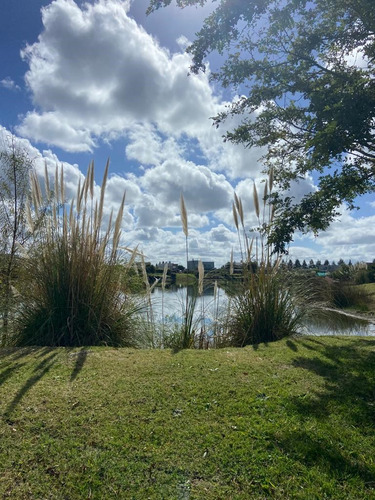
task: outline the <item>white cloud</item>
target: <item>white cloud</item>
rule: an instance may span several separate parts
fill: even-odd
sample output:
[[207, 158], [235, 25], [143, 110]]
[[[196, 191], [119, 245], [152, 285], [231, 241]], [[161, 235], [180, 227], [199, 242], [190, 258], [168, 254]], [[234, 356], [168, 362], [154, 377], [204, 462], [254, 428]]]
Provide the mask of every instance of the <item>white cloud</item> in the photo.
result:
[[299, 258], [309, 258], [333, 261], [338, 261], [339, 259], [357, 261], [372, 261], [375, 254], [375, 216], [359, 217], [360, 218], [353, 217], [352, 213], [344, 207], [341, 207], [342, 216], [333, 222], [327, 230], [314, 237], [310, 234], [304, 235], [296, 234], [295, 239], [295, 243], [291, 244], [290, 254]]
[[10, 90], [16, 91], [20, 90], [20, 87], [9, 77], [5, 77], [4, 79], [0, 80], [0, 86], [4, 87], [5, 89]]
[[154, 126], [147, 124], [136, 124], [127, 134], [127, 138], [129, 141], [125, 149], [126, 155], [129, 160], [135, 160], [143, 164], [150, 165], [156, 165], [170, 158], [181, 158], [184, 154], [184, 150], [181, 143], [179, 144], [174, 137], [170, 137], [163, 139]]
[[110, 139], [117, 134], [124, 134], [129, 141], [126, 150], [127, 158], [154, 166], [179, 151], [181, 140], [188, 138], [195, 140], [205, 161], [212, 170], [226, 172], [233, 178], [249, 175], [255, 176], [259, 168], [258, 160], [263, 151], [258, 150], [246, 150], [242, 145], [224, 144], [222, 137], [226, 130], [239, 124], [240, 116], [229, 117], [225, 124], [217, 130], [212, 124], [211, 117], [224, 110], [226, 103], [216, 96], [209, 82], [209, 70], [204, 74], [187, 74], [192, 60], [188, 54], [179, 52], [171, 54], [128, 15], [129, 3], [118, 0], [99, 0], [93, 4], [86, 3], [80, 7], [72, 0], [55, 0], [42, 10], [43, 30], [34, 44], [25, 47], [21, 56], [30, 64], [25, 79], [31, 93], [35, 109], [26, 114], [18, 128], [18, 133], [36, 141], [58, 146], [69, 152], [93, 151], [99, 139]]
[[340, 220], [333, 222], [329, 228], [319, 236], [319, 243], [326, 247], [341, 246], [374, 245], [375, 247], [375, 216], [355, 218], [351, 215], [351, 213], [345, 210], [340, 218]]
[[[226, 130], [238, 125], [241, 116], [230, 117], [219, 129], [212, 127], [210, 117], [225, 109], [225, 104], [209, 84], [209, 73], [187, 76], [191, 56], [180, 52], [170, 53], [129, 16], [130, 1], [106, 0], [78, 4], [72, 0], [55, 0], [42, 10], [44, 28], [36, 43], [25, 48], [21, 54], [30, 66], [25, 78], [36, 108], [24, 116], [17, 132], [36, 141], [58, 146], [69, 152], [93, 151], [101, 141], [121, 136], [127, 139], [125, 153], [128, 160], [138, 162], [144, 167], [135, 175], [112, 175], [107, 182], [106, 215], [119, 205], [124, 189], [127, 193], [124, 227], [130, 240], [147, 242], [146, 254], [162, 260], [184, 255], [184, 238], [180, 229], [179, 198], [181, 191], [185, 198], [191, 231], [190, 247], [202, 257], [229, 260], [229, 244], [236, 245], [236, 234], [229, 228], [233, 228], [232, 210], [233, 188], [223, 173], [236, 184], [236, 192], [243, 200], [247, 228], [257, 225], [251, 186], [254, 178], [261, 198], [262, 189], [259, 159], [263, 151], [223, 142], [222, 137]], [[326, 252], [329, 248], [345, 248], [364, 257], [374, 251], [370, 240], [374, 236], [367, 226], [375, 221], [369, 217], [360, 220], [347, 215], [343, 225], [335, 225], [318, 239]], [[52, 176], [58, 159], [51, 151], [39, 152], [26, 141], [36, 160], [36, 167], [42, 175], [45, 159]], [[68, 194], [73, 195], [82, 174], [78, 166], [64, 163]], [[308, 177], [291, 188], [296, 201], [314, 188], [312, 179]], [[297, 243], [309, 253], [310, 239], [300, 239]], [[15, 83], [9, 78], [0, 82], [3, 87], [11, 88]], [[179, 43], [182, 48], [187, 40], [180, 38]], [[368, 235], [368, 241], [360, 235]]]
[[148, 169], [140, 180], [142, 187], [145, 189], [166, 206], [173, 204], [178, 207], [180, 194], [183, 193], [188, 212], [208, 212], [218, 210], [226, 206], [230, 206], [230, 202], [233, 190], [230, 184], [226, 179], [224, 175], [215, 173], [205, 166], [198, 166], [191, 162], [177, 159], [175, 160], [167, 160], [162, 164], [154, 168]]
[[160, 131], [177, 136], [183, 133], [193, 136], [209, 124], [209, 118], [217, 109], [217, 100], [213, 95], [206, 75], [187, 75], [191, 57], [182, 53], [170, 54], [168, 50], [161, 47], [146, 31], [127, 15], [129, 3], [118, 0], [100, 0], [93, 4], [83, 4], [82, 9], [72, 0], [56, 0], [42, 10], [43, 30], [36, 43], [27, 46], [22, 52], [23, 58], [28, 61], [30, 68], [26, 75], [26, 82], [31, 92], [36, 109], [27, 115], [19, 128], [19, 132], [36, 140], [58, 145], [68, 151], [93, 150], [96, 136], [103, 136], [114, 131], [129, 130], [139, 122], [156, 123]]
[[76, 128], [68, 123], [65, 117], [58, 112], [47, 112], [42, 115], [34, 112], [28, 112], [22, 123], [17, 129], [19, 134], [29, 137], [38, 142], [54, 145], [71, 152], [91, 151], [95, 145], [95, 141], [93, 140], [89, 130], [82, 128]]

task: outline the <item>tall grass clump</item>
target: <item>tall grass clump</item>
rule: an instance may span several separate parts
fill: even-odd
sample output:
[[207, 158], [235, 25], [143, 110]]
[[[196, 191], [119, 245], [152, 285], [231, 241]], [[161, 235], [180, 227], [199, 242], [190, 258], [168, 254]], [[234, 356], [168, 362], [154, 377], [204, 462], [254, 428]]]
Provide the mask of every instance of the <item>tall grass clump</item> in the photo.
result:
[[287, 284], [276, 264], [269, 266], [261, 263], [255, 272], [249, 271], [244, 281], [242, 289], [234, 299], [230, 331], [231, 344], [239, 347], [244, 345], [275, 341], [298, 333], [303, 318], [303, 308], [297, 303], [297, 299], [293, 294], [291, 286]]
[[348, 283], [344, 283], [337, 281], [333, 281], [330, 285], [329, 289], [331, 302], [333, 306], [341, 309], [348, 308], [355, 308], [359, 310], [366, 311], [368, 308], [369, 298], [369, 294], [362, 288], [357, 285], [355, 285]]
[[[200, 265], [200, 269], [198, 283], [194, 282], [192, 286], [186, 286], [184, 290], [185, 294], [182, 306], [182, 319], [181, 324], [176, 324], [174, 328], [167, 337], [164, 333], [164, 347], [170, 347], [175, 350], [194, 348], [199, 346], [200, 340], [198, 335], [201, 318], [197, 313], [196, 309], [198, 294], [203, 293], [203, 279], [204, 275], [202, 262]], [[181, 192], [180, 199], [180, 213], [183, 232], [185, 236], [185, 251], [187, 266], [189, 257], [188, 250], [188, 240], [189, 232], [187, 211], [183, 195]], [[163, 328], [165, 327], [163, 314]]]
[[[178, 337], [177, 348], [186, 349], [195, 347], [195, 337], [196, 333], [195, 322], [194, 318], [198, 293], [197, 285], [193, 285], [191, 294], [188, 293], [188, 287], [186, 287], [185, 306], [182, 325]], [[180, 207], [182, 227], [185, 237], [185, 246], [187, 267], [188, 269], [188, 223], [187, 212], [183, 195], [181, 192], [180, 199]]]
[[[50, 192], [48, 174], [45, 175], [45, 195], [49, 201], [49, 211], [42, 227], [37, 230], [33, 226], [33, 213], [29, 210], [29, 224], [34, 233], [34, 245], [30, 251], [27, 266], [29, 289], [19, 316], [19, 333], [16, 340], [18, 345], [71, 346], [96, 345], [127, 346], [135, 346], [134, 326], [135, 310], [121, 287], [122, 277], [118, 267], [121, 262], [119, 247], [125, 198], [124, 194], [116, 217], [111, 213], [104, 225], [104, 200], [108, 171], [107, 162], [101, 188], [100, 199], [96, 200], [94, 194], [94, 165], [90, 164], [87, 175], [83, 183], [78, 185], [76, 195], [68, 206], [65, 202], [64, 171], [62, 166], [59, 172], [56, 167], [54, 192]], [[32, 209], [36, 214], [42, 204], [42, 190], [36, 175], [32, 173]], [[127, 265], [133, 266], [134, 254]]]
[[267, 199], [273, 188], [273, 176], [272, 170], [265, 184], [262, 207], [260, 202], [255, 182], [253, 186], [254, 207], [258, 223], [257, 231], [260, 236], [250, 239], [245, 228], [244, 213], [241, 200], [236, 194], [233, 206], [234, 220], [240, 244], [240, 249], [242, 260], [242, 282], [233, 300], [229, 324], [228, 343], [235, 346], [241, 346], [274, 341], [298, 333], [304, 313], [304, 309], [299, 302], [297, 295], [293, 291], [294, 286], [291, 281], [286, 279], [280, 266], [280, 257], [272, 256], [272, 250], [267, 241], [268, 233], [273, 221], [273, 206], [268, 206]]

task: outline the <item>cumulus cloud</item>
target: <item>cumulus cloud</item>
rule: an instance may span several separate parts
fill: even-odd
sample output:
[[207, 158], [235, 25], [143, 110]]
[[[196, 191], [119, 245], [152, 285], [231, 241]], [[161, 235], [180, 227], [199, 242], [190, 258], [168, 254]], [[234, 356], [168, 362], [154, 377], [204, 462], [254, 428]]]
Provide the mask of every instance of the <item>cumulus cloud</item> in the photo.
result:
[[208, 212], [218, 210], [226, 206], [230, 206], [230, 202], [233, 190], [231, 185], [226, 179], [224, 175], [215, 173], [205, 166], [196, 165], [191, 162], [176, 159], [178, 160], [167, 160], [157, 167], [146, 170], [145, 174], [140, 180], [141, 184], [148, 192], [152, 194], [166, 205], [173, 204], [177, 205], [182, 191], [189, 212]]
[[17, 127], [17, 131], [22, 135], [30, 138], [36, 141], [57, 146], [70, 152], [92, 151], [93, 147], [95, 146], [95, 142], [88, 130], [83, 128], [77, 128], [69, 124], [65, 117], [58, 112], [47, 112], [41, 115], [34, 112], [28, 112], [21, 125]]
[[20, 90], [20, 88], [9, 76], [1, 80], [0, 81], [0, 86], [8, 90], [16, 91]]
[[[157, 167], [148, 169], [137, 178], [133, 173], [123, 176], [116, 173], [110, 173], [107, 183], [105, 199], [105, 223], [109, 220], [111, 210], [117, 211], [123, 195], [126, 191], [125, 209], [122, 226], [123, 232], [122, 243], [130, 247], [139, 247], [151, 261], [174, 260], [178, 262], [185, 262], [185, 237], [182, 230], [179, 203], [180, 191], [176, 192], [176, 181], [174, 172], [182, 176], [182, 182], [186, 187], [186, 194], [189, 200], [188, 213], [190, 238], [189, 247], [201, 258], [214, 260], [219, 264], [222, 259], [223, 250], [227, 250], [232, 234], [220, 221], [217, 227], [211, 228], [207, 212], [214, 211], [218, 203], [225, 203], [226, 197], [230, 195], [231, 187], [222, 175], [213, 174], [207, 167], [191, 166], [192, 177], [202, 185], [195, 193], [188, 183], [189, 169], [183, 163], [179, 166], [166, 162]], [[42, 184], [46, 164], [51, 185], [53, 185], [56, 167], [64, 166], [64, 178], [66, 189], [66, 197], [68, 202], [76, 195], [78, 183], [84, 181], [84, 175], [78, 165], [62, 161], [50, 150], [39, 151], [26, 139], [14, 137], [15, 142], [31, 159]], [[0, 137], [5, 138], [11, 134], [0, 125]], [[94, 184], [95, 197], [100, 198], [100, 185]], [[0, 148], [5, 146], [6, 141], [0, 141]], [[117, 167], [113, 166], [110, 171]]]
[[185, 152], [182, 143], [177, 141], [174, 137], [163, 137], [152, 124], [137, 124], [128, 132], [126, 136], [129, 141], [125, 149], [126, 157], [130, 160], [136, 160], [136, 161], [146, 165], [156, 165], [164, 161], [169, 158], [179, 158], [183, 156]]
[[[206, 167], [192, 164], [177, 158], [173, 160], [166, 160], [156, 167], [148, 168], [137, 177], [135, 174], [120, 175], [116, 173], [110, 174], [107, 184], [105, 203], [106, 221], [112, 209], [116, 211], [126, 190], [126, 205], [123, 222], [123, 244], [133, 247], [138, 245], [150, 261], [155, 262], [162, 260], [172, 260], [183, 263], [185, 259], [185, 238], [181, 228], [181, 220], [178, 200], [181, 186], [184, 190], [189, 220], [189, 253], [192, 257], [215, 261], [216, 265], [221, 265], [229, 260], [231, 247], [233, 247], [236, 260], [240, 259], [237, 235], [234, 228], [231, 204], [233, 197], [233, 189], [223, 175], [214, 173]], [[375, 250], [375, 216], [355, 218], [352, 213], [344, 210], [341, 219], [334, 222], [328, 230], [315, 239], [310, 235], [296, 235], [295, 241], [290, 248], [290, 257], [302, 259], [335, 259], [372, 261]], [[27, 139], [16, 138], [16, 144], [25, 151], [33, 161], [34, 167], [42, 180], [46, 163], [52, 184], [54, 177], [56, 165], [62, 165], [60, 159], [50, 150], [38, 151]], [[247, 229], [253, 227], [257, 224], [252, 196], [253, 180], [241, 180], [234, 188], [243, 201]], [[78, 165], [63, 162], [67, 199], [75, 195], [78, 183], [84, 177]], [[260, 198], [264, 186], [258, 178], [256, 182]], [[0, 136], [4, 137], [10, 133], [0, 126]], [[100, 197], [100, 185], [95, 184], [95, 196]], [[114, 165], [109, 171], [117, 170]]]
[[[187, 39], [179, 38], [180, 52], [172, 53], [163, 47], [130, 16], [130, 0], [97, 0], [91, 3], [79, 3], [72, 0], [54, 0], [42, 10], [43, 30], [35, 43], [25, 47], [21, 55], [30, 66], [25, 78], [35, 108], [25, 115], [17, 130], [23, 136], [42, 143], [57, 146], [69, 152], [91, 152], [104, 140], [123, 137], [126, 159], [143, 165], [137, 174], [120, 175], [119, 170], [107, 180], [106, 213], [117, 207], [125, 189], [127, 198], [124, 226], [130, 239], [147, 242], [149, 249], [144, 251], [161, 260], [184, 255], [184, 236], [180, 229], [179, 194], [184, 193], [192, 235], [190, 245], [203, 258], [217, 258], [236, 240], [231, 209], [233, 197], [233, 184], [244, 205], [247, 228], [257, 226], [252, 193], [253, 179], [261, 196], [263, 189], [261, 169], [258, 160], [265, 151], [254, 149], [248, 150], [241, 146], [222, 142], [222, 134], [239, 124], [240, 116], [231, 117], [218, 129], [211, 126], [210, 118], [225, 109], [226, 104], [209, 84], [209, 67], [206, 74], [186, 76], [192, 59], [182, 51]], [[41, 153], [28, 143], [36, 158], [36, 167], [42, 175], [45, 160], [52, 177], [58, 159], [49, 149]], [[68, 193], [72, 196], [82, 174], [78, 165], [64, 163]], [[308, 177], [291, 188], [296, 201], [314, 188], [312, 179]], [[372, 219], [367, 218], [363, 222], [348, 215], [346, 222], [354, 239]], [[320, 239], [324, 249], [336, 244], [343, 236], [336, 238], [340, 230], [335, 226]], [[0, 82], [3, 87], [13, 89], [15, 84], [9, 77]], [[351, 244], [343, 242], [340, 247]]]
[[343, 206], [341, 209], [342, 215], [330, 225], [328, 229], [315, 237], [310, 234], [304, 235], [300, 235], [296, 234], [295, 241], [291, 246], [290, 253], [293, 257], [325, 260], [327, 258], [330, 262], [342, 259], [347, 262], [350, 258], [353, 262], [358, 261], [372, 261], [375, 253], [375, 216], [360, 217], [356, 217], [347, 209]]
[[[263, 151], [245, 149], [241, 145], [224, 144], [222, 138], [225, 131], [239, 123], [240, 117], [230, 117], [219, 130], [212, 126], [211, 117], [224, 110], [227, 103], [215, 94], [209, 82], [209, 70], [204, 74], [188, 74], [192, 57], [183, 52], [170, 53], [128, 15], [129, 2], [118, 0], [99, 0], [92, 4], [86, 3], [80, 7], [72, 0], [56, 0], [42, 9], [43, 30], [34, 44], [28, 45], [22, 50], [22, 58], [30, 64], [25, 79], [31, 94], [35, 109], [27, 113], [18, 128], [20, 134], [36, 141], [58, 146], [68, 152], [94, 151], [99, 138], [109, 138], [116, 134], [124, 134], [129, 142], [126, 151], [128, 158], [150, 165], [162, 161], [169, 152], [174, 152], [182, 138], [190, 138], [196, 141], [205, 160], [212, 170], [226, 172], [233, 178], [254, 173], [259, 169], [258, 160]], [[181, 37], [180, 46], [185, 41]]]
[[26, 46], [22, 53], [30, 68], [25, 77], [36, 108], [26, 116], [19, 128], [20, 133], [36, 140], [58, 145], [69, 151], [92, 150], [95, 144], [94, 137], [104, 135], [113, 131], [131, 130], [134, 125], [141, 122], [156, 123], [162, 132], [174, 135], [183, 133], [193, 135], [209, 123], [208, 118], [216, 111], [217, 101], [213, 94], [206, 75], [187, 75], [191, 57], [183, 53], [170, 54], [168, 50], [160, 47], [156, 40], [127, 15], [130, 3], [118, 0], [100, 0], [93, 4], [85, 3], [81, 8], [72, 0], [56, 0], [42, 9], [43, 30], [36, 43]]
[[375, 216], [363, 217], [355, 218], [349, 211], [344, 210], [340, 220], [334, 221], [327, 230], [319, 236], [319, 243], [327, 247], [348, 245], [353, 246], [371, 244], [375, 245]]

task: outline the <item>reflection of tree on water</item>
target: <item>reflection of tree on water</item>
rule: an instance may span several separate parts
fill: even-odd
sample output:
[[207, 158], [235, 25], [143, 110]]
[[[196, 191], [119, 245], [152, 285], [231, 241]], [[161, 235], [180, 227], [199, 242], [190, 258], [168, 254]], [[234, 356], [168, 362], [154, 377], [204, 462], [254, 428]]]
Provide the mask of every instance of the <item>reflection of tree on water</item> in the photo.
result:
[[310, 333], [318, 335], [330, 335], [335, 334], [340, 335], [375, 335], [375, 324], [365, 319], [345, 312], [327, 308], [314, 311], [314, 315], [310, 317], [307, 325], [306, 326], [306, 333]]
[[[365, 319], [350, 316], [342, 312], [329, 309], [315, 310], [313, 314], [309, 318], [302, 333], [316, 335], [375, 335], [375, 324], [371, 323]], [[226, 316], [230, 313], [228, 305], [232, 293], [228, 294], [223, 288], [219, 287], [216, 299], [214, 297], [214, 285], [213, 283], [204, 287], [202, 296], [197, 296], [196, 307], [196, 317], [201, 316], [203, 310], [204, 322], [206, 327], [219, 319], [223, 322], [227, 320]], [[184, 316], [184, 301], [187, 293], [189, 298], [196, 294], [196, 288], [192, 286], [185, 287], [171, 286], [165, 290], [164, 295], [166, 317], [170, 322], [181, 323]], [[162, 291], [158, 288], [153, 289], [153, 304], [155, 316], [157, 321], [161, 320], [161, 315]]]

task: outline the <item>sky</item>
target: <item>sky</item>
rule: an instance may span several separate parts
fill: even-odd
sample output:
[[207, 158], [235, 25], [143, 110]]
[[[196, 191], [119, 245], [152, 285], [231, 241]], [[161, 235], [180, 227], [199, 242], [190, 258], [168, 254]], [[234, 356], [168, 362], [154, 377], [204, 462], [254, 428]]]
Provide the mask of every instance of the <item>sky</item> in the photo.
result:
[[[83, 177], [91, 160], [95, 163], [95, 179], [99, 190], [106, 160], [110, 158], [110, 175], [106, 192], [106, 211], [118, 208], [126, 189], [126, 202], [122, 230], [123, 245], [133, 248], [137, 246], [152, 263], [170, 261], [185, 264], [185, 236], [182, 230], [179, 200], [183, 193], [188, 214], [189, 236], [189, 257], [222, 265], [229, 261], [232, 248], [238, 261], [240, 254], [232, 213], [234, 191], [242, 199], [247, 228], [257, 224], [253, 202], [253, 182], [263, 192], [262, 151], [222, 142], [222, 135], [238, 123], [239, 118], [231, 119], [216, 130], [210, 118], [223, 110], [237, 95], [238, 89], [224, 89], [209, 80], [209, 75], [220, 63], [218, 57], [212, 56], [205, 74], [189, 75], [190, 57], [184, 50], [216, 3], [179, 10], [175, 5], [146, 16], [148, 0], [98, 0], [87, 2], [68, 0], [2, 0], [2, 15], [0, 21], [0, 137], [12, 132], [33, 160], [35, 168], [42, 175], [45, 162], [52, 176], [56, 165], [64, 165], [67, 197], [74, 195], [79, 178]], [[372, 261], [375, 257], [375, 196], [367, 195], [358, 200], [360, 210], [350, 212], [343, 208], [342, 217], [320, 236], [296, 234], [287, 259]], [[309, 176], [291, 188], [296, 200], [314, 188], [314, 179]]]

